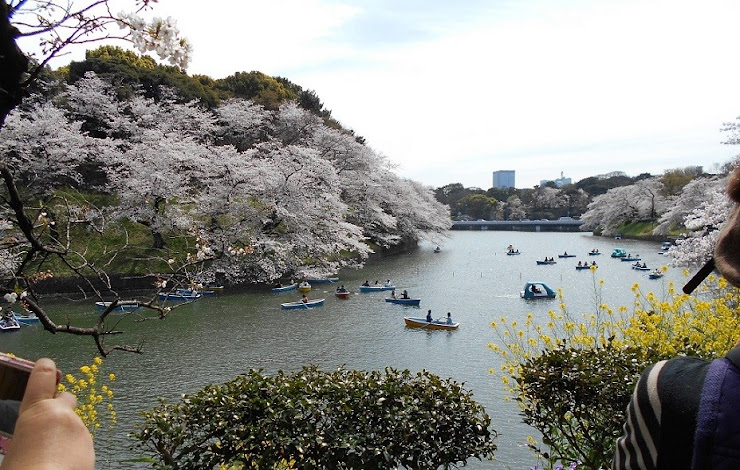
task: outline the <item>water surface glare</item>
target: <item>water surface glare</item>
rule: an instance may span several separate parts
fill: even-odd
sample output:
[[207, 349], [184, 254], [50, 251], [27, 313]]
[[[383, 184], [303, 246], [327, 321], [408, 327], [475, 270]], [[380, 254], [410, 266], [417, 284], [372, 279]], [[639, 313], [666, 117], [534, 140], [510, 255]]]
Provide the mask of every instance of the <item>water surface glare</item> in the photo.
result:
[[[178, 308], [164, 321], [133, 322], [127, 317], [119, 326], [127, 343], [143, 343], [144, 355], [116, 352], [106, 360], [106, 371], [118, 374], [114, 388], [119, 421], [112, 434], [101, 431], [97, 438], [98, 468], [132, 468], [133, 463], [118, 461], [139, 456], [129, 449], [131, 442], [126, 436], [140, 419], [139, 412], [154, 407], [159, 396], [174, 400], [184, 393], [193, 393], [208, 384], [224, 382], [252, 368], [292, 371], [313, 363], [328, 370], [340, 367], [379, 371], [387, 366], [414, 371], [425, 370], [464, 383], [491, 416], [499, 447], [494, 461], [470, 461], [468, 469], [527, 469], [536, 463], [526, 444], [526, 437], [537, 433], [522, 423], [514, 401], [505, 401], [501, 380], [487, 373], [490, 368], [498, 369], [500, 359], [486, 346], [495, 339], [489, 323], [502, 317], [523, 320], [529, 311], [544, 324], [548, 310], [558, 308], [557, 300], [523, 301], [518, 295], [526, 281], [543, 281], [551, 287], [562, 289], [570, 313], [577, 314], [595, 311], [594, 283], [604, 279], [603, 302], [611, 307], [632, 306], [634, 282], [662, 297], [673, 280], [679, 290], [685, 279], [679, 269], [672, 269], [662, 280], [648, 280], [647, 272], [630, 269], [631, 263], [609, 258], [613, 247], [621, 247], [633, 254], [639, 254], [651, 269], [668, 264], [669, 260], [658, 252], [660, 243], [603, 238], [581, 233], [489, 232], [455, 231], [437, 254], [428, 243], [407, 253], [374, 261], [366, 269], [341, 271], [340, 282], [353, 292], [349, 300], [339, 300], [333, 295], [336, 284], [314, 286], [309, 298], [326, 298], [325, 306], [309, 310], [281, 310], [280, 303], [299, 299], [297, 291], [275, 294], [270, 292], [226, 293]], [[95, 353], [93, 341], [64, 334], [52, 335], [35, 326], [0, 336], [0, 349], [33, 359], [42, 356], [53, 357], [64, 372], [90, 362]], [[357, 293], [363, 280], [383, 282], [390, 278], [399, 289], [421, 299], [420, 308], [385, 303], [387, 292]], [[404, 327], [403, 315], [423, 316], [429, 308], [436, 319], [450, 312], [461, 325], [458, 331], [434, 331]], [[93, 302], [59, 302], [49, 309], [57, 322], [95, 314]], [[576, 271], [577, 261], [595, 261], [600, 265], [594, 277], [588, 270]], [[555, 256], [557, 265], [539, 267], [534, 261]], [[517, 256], [505, 256], [510, 243], [522, 252]], [[601, 256], [586, 256], [593, 247], [603, 252]], [[577, 258], [557, 259], [566, 250]]]

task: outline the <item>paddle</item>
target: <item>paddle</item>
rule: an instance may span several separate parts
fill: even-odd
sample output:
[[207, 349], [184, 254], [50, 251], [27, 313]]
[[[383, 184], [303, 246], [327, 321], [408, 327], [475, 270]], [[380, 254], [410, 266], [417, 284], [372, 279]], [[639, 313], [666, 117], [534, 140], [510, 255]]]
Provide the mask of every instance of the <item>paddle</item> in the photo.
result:
[[432, 320], [432, 322], [429, 322], [425, 325], [421, 327], [422, 329], [427, 327], [431, 325], [432, 324], [439, 322], [442, 318], [442, 317], [439, 318], [435, 320]]

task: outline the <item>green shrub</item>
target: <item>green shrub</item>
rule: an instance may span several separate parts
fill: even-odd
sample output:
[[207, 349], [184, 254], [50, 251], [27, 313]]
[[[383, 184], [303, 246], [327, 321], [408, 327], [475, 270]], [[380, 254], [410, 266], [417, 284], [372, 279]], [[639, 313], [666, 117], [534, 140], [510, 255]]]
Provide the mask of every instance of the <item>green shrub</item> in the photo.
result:
[[260, 468], [270, 468], [286, 459], [295, 462], [294, 467], [304, 469], [344, 468], [363, 469], [396, 469], [399, 465], [412, 469], [450, 468], [454, 464], [465, 463], [469, 457], [490, 458], [495, 450], [494, 431], [489, 430], [490, 420], [483, 407], [471, 399], [473, 394], [454, 381], [442, 379], [425, 371], [416, 374], [387, 368], [382, 372], [365, 372], [341, 369], [331, 372], [324, 372], [315, 367], [307, 367], [291, 375], [280, 372], [271, 377], [254, 370], [222, 385], [211, 385], [175, 404], [165, 403], [144, 414], [145, 422], [134, 434], [139, 448], [153, 455], [159, 468], [199, 469], [240, 462]]
[[543, 436], [542, 442], [549, 447], [549, 452], [537, 451], [552, 464], [557, 461], [568, 464], [577, 462], [585, 468], [597, 469], [610, 467], [616, 439], [621, 435], [627, 406], [632, 391], [641, 372], [648, 364], [641, 358], [643, 354], [635, 348], [618, 348], [612, 345], [590, 349], [567, 346], [563, 343], [523, 362], [517, 379], [520, 392], [517, 396], [524, 418], [524, 422], [538, 430]]

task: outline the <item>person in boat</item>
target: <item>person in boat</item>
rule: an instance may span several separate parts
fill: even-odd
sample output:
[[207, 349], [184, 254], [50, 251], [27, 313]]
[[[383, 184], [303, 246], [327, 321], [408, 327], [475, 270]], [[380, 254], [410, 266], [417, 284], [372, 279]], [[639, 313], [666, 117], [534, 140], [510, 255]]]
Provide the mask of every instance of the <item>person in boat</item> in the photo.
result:
[[582, 266], [582, 262], [580, 261], [578, 261], [577, 266], [580, 267]]
[[391, 280], [389, 279], [388, 279], [385, 284], [386, 287], [388, 287], [392, 286]]
[[379, 282], [377, 279], [375, 282], [376, 287], [378, 285], [379, 283]]
[[390, 294], [391, 298], [395, 299], [397, 298], [396, 295], [395, 289], [393, 289]]
[[306, 294], [303, 294], [301, 298], [301, 302], [306, 303], [308, 303], [308, 298]]
[[283, 286], [283, 284], [279, 281], [275, 283], [274, 287], [277, 288], [282, 288]]
[[342, 293], [347, 292], [346, 287], [345, 289], [344, 285], [339, 286], [336, 290], [338, 293]]
[[451, 312], [447, 312], [447, 318], [446, 322], [447, 324], [452, 325], [453, 323], [453, 321], [451, 317]]
[[370, 280], [366, 280], [362, 285], [363, 286], [369, 287], [370, 286], [369, 281]]
[[405, 299], [409, 299], [409, 298], [407, 290], [405, 290], [402, 292], [402, 296], [401, 298]]
[[430, 323], [434, 321], [433, 320], [431, 312], [432, 312], [431, 309], [429, 309], [426, 316], [426, 321]]
[[596, 262], [594, 261], [592, 261], [591, 264], [591, 266], [597, 266]]

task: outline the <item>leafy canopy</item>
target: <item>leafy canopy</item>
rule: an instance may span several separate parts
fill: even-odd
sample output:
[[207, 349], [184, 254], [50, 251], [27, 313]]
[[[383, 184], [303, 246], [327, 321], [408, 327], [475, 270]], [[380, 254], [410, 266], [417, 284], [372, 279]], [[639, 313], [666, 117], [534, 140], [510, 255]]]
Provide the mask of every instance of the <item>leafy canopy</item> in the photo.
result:
[[484, 410], [460, 384], [448, 379], [444, 380], [426, 371], [415, 374], [390, 368], [369, 372], [340, 369], [327, 373], [312, 365], [292, 374], [280, 372], [271, 377], [254, 370], [222, 385], [211, 385], [175, 404], [163, 403], [155, 409], [144, 413], [145, 422], [134, 434], [141, 449], [154, 455], [160, 464], [180, 469], [197, 469], [237, 463], [251, 464], [259, 468], [271, 468], [285, 459], [296, 461], [295, 468], [354, 468], [395, 469], [401, 465], [410, 469], [450, 468], [455, 463], [467, 463], [468, 457], [491, 458], [495, 450], [489, 417]]

